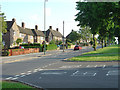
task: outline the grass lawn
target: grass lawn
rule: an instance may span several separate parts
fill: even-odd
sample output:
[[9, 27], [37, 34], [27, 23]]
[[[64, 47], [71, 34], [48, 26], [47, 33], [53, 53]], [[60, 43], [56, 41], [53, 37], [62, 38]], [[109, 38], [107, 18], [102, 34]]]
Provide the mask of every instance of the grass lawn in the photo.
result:
[[86, 52], [88, 53], [83, 53], [82, 55], [68, 59], [68, 61], [117, 61], [118, 59], [119, 54], [118, 56], [118, 51], [119, 48], [120, 49], [120, 47], [118, 48], [118, 46], [119, 45], [112, 45], [110, 46], [102, 48], [104, 49], [101, 48], [96, 51]]
[[[2, 81], [2, 88], [3, 90], [7, 90], [8, 87], [9, 89], [12, 88], [12, 90], [14, 89], [14, 90], [18, 89], [17, 90], [21, 89], [26, 90], [24, 89], [31, 90], [37, 90], [34, 88], [29, 86], [18, 82], [6, 81]], [[1, 81], [0, 83], [1, 85]]]

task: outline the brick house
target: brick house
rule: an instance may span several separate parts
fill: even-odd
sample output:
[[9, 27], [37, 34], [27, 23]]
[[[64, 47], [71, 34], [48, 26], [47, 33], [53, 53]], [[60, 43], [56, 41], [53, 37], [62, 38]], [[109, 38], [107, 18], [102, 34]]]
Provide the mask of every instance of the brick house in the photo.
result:
[[52, 26], [49, 26], [49, 28], [46, 32], [46, 41], [49, 42], [52, 40], [53, 40], [57, 41], [55, 40], [62, 41], [62, 37], [63, 37], [61, 33], [59, 31], [57, 27], [55, 31], [54, 29], [53, 31]]
[[37, 43], [42, 43], [43, 41], [43, 39], [44, 35], [42, 31], [36, 29], [39, 27], [35, 26], [35, 29], [33, 29], [25, 28], [25, 24], [23, 21], [21, 27], [20, 26], [16, 24], [16, 21], [13, 17], [12, 21], [6, 21], [7, 23], [7, 33], [5, 33], [2, 35], [2, 39], [4, 43], [5, 41], [5, 46], [8, 47], [12, 47], [17, 45], [16, 42], [17, 39], [20, 38], [23, 40], [23, 43], [29, 43], [27, 42], [34, 43], [36, 42]]

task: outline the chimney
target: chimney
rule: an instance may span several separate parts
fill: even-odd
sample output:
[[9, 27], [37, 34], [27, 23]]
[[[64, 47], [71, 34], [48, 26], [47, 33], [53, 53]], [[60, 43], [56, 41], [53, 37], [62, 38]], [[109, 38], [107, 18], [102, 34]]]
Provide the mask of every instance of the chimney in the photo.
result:
[[14, 18], [11, 20], [14, 22], [17, 20]]
[[26, 23], [22, 22], [22, 27], [25, 28], [25, 24]]
[[49, 26], [49, 29], [52, 29], [52, 26]]
[[38, 30], [38, 25], [35, 25], [35, 29]]
[[59, 31], [58, 27], [57, 29], [56, 27], [56, 31]]

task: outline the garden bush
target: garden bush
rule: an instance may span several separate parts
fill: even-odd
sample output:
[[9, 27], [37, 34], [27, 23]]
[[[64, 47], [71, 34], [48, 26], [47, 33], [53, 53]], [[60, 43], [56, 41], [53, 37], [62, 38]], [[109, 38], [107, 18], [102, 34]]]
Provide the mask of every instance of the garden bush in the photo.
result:
[[48, 45], [47, 46], [47, 50], [53, 50], [57, 49], [57, 45], [55, 44], [50, 44]]

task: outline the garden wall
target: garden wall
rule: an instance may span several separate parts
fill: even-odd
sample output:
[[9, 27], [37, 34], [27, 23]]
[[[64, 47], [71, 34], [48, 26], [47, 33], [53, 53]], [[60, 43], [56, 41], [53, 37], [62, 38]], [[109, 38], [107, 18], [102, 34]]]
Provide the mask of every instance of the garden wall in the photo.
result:
[[38, 53], [39, 52], [39, 48], [30, 48], [26, 49], [9, 49], [9, 56], [19, 55], [32, 53]]

